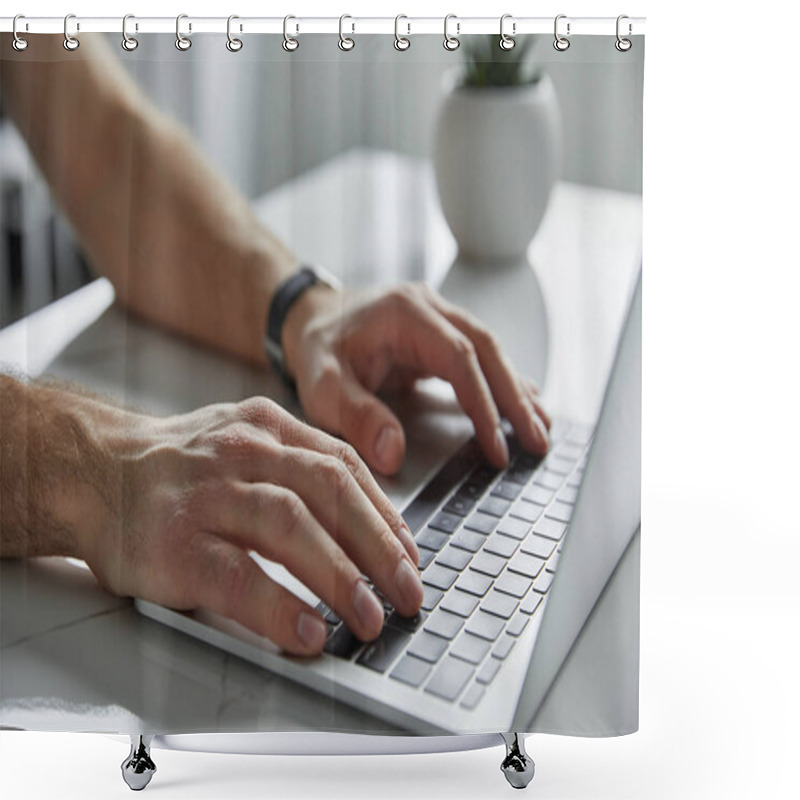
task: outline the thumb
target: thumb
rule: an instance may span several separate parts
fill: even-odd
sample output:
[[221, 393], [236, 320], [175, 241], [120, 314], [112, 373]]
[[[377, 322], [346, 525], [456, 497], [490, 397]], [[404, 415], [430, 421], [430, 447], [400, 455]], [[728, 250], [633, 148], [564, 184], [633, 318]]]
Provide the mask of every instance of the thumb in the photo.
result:
[[338, 424], [336, 432], [352, 444], [369, 466], [385, 475], [391, 475], [398, 471], [404, 459], [406, 445], [404, 432], [398, 419], [386, 405], [362, 385], [353, 374], [343, 373], [339, 387], [340, 393], [338, 407]]

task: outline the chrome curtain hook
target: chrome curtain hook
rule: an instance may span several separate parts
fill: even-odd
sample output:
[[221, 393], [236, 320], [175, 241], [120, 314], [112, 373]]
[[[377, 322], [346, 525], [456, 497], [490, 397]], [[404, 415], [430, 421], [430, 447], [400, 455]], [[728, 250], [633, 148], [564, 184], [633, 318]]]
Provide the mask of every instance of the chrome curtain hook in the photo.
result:
[[[130, 14], [126, 14], [123, 18], [122, 27], [122, 40], [121, 45], [123, 49], [129, 52], [135, 51], [139, 43], [137, 38], [128, 35], [127, 30], [127, 23], [129, 19], [135, 19], [134, 15]], [[136, 26], [136, 30], [138, 30], [138, 23]]]
[[[343, 27], [344, 21], [347, 19], [353, 20], [350, 14], [345, 14], [340, 17], [339, 24], [339, 39], [338, 46], [343, 51], [350, 51], [355, 47], [355, 42], [353, 38], [344, 36]], [[351, 23], [351, 33], [355, 33], [355, 23]]]
[[[21, 19], [25, 19], [25, 15], [19, 14], [13, 17], [12, 32], [13, 36], [12, 45], [15, 50], [19, 52], [26, 50], [29, 44], [27, 40], [19, 36], [17, 28], [18, 22]], [[26, 28], [27, 30], [27, 23]]]
[[[69, 20], [77, 18], [75, 14], [66, 14], [64, 21], [64, 35], [63, 48], [71, 52], [77, 50], [80, 44], [78, 38], [70, 35], [68, 30]], [[78, 31], [79, 29], [79, 24], [76, 24]]]
[[[500, 20], [500, 36], [498, 44], [501, 50], [508, 51], [512, 50], [516, 43], [514, 38], [505, 33], [504, 28], [506, 19], [512, 19], [512, 14], [503, 14]], [[514, 21], [512, 24], [512, 32], [516, 34], [516, 25]]]
[[[617, 17], [616, 26], [616, 39], [615, 46], [618, 51], [622, 52], [626, 52], [631, 49], [632, 43], [630, 39], [622, 37], [621, 32], [621, 24], [622, 20], [630, 19], [627, 15], [621, 15]], [[628, 35], [631, 35], [632, 31], [632, 26], [629, 22], [628, 27]]]
[[243, 46], [243, 43], [241, 39], [233, 37], [231, 31], [231, 24], [234, 19], [239, 19], [238, 15], [232, 15], [228, 17], [227, 26], [227, 38], [226, 47], [231, 52], [237, 52], [241, 50]]
[[[556, 50], [561, 52], [565, 51], [570, 47], [570, 43], [569, 39], [559, 34], [559, 20], [568, 18], [564, 14], [560, 14], [555, 17], [554, 26], [554, 37], [555, 37], [553, 45]], [[571, 30], [571, 24], [567, 21], [566, 32], [569, 37]]]
[[[444, 20], [444, 38], [443, 45], [445, 49], [451, 52], [457, 50], [460, 45], [460, 40], [457, 38], [460, 33], [460, 22], [455, 14], [447, 14]], [[448, 29], [449, 21], [452, 19], [457, 20], [456, 25], [456, 35], [454, 36], [449, 34]]]
[[[284, 40], [282, 44], [283, 49], [288, 52], [293, 52], [297, 50], [299, 46], [299, 39], [289, 35], [288, 30], [288, 24], [290, 20], [297, 20], [293, 15], [288, 15], [284, 17], [283, 28], [283, 34]], [[296, 23], [296, 33], [299, 33], [299, 24]]]
[[[179, 14], [176, 19], [176, 38], [175, 45], [177, 49], [183, 52], [187, 51], [192, 45], [191, 39], [181, 34], [180, 25], [182, 19], [188, 19], [188, 14]], [[189, 28], [191, 32], [191, 24]]]
[[[399, 31], [399, 23], [401, 19], [408, 19], [405, 14], [400, 14], [395, 19], [395, 37], [394, 46], [397, 51], [404, 51], [409, 49], [411, 43], [409, 38], [400, 36]], [[407, 21], [407, 36], [409, 36], [411, 32], [410, 23]]]

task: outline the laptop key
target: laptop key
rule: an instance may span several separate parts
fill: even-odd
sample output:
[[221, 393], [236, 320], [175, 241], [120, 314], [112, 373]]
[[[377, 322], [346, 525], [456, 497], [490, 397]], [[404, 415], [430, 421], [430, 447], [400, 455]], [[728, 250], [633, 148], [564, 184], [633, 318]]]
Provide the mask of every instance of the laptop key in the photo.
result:
[[434, 587], [443, 591], [447, 591], [452, 585], [458, 577], [459, 573], [451, 569], [442, 566], [438, 564], [433, 564], [422, 573], [422, 579], [423, 583]]
[[332, 632], [324, 647], [324, 651], [335, 656], [346, 659], [350, 659], [363, 644], [343, 623]]
[[515, 517], [530, 523], [536, 522], [540, 517], [544, 511], [544, 506], [532, 503], [523, 498], [516, 501], [510, 510], [511, 517]]
[[422, 610], [412, 617], [406, 617], [402, 616], [395, 610], [388, 619], [386, 624], [404, 631], [412, 633], [416, 631], [425, 621], [428, 617], [428, 613]]
[[464, 522], [464, 527], [470, 530], [478, 532], [487, 535], [493, 532], [498, 523], [498, 519], [496, 517], [476, 511]]
[[492, 652], [492, 657], [502, 660], [506, 658], [513, 648], [516, 642], [516, 638], [504, 634], [496, 644]]
[[574, 460], [562, 457], [557, 453], [554, 452], [546, 459], [545, 464], [546, 469], [558, 475], [567, 476], [572, 470], [574, 466]]
[[494, 642], [503, 630], [506, 624], [505, 620], [480, 610], [468, 620], [466, 630], [477, 636]]
[[470, 569], [496, 578], [502, 571], [506, 565], [507, 561], [498, 556], [483, 551], [474, 556], [470, 564]]
[[477, 666], [481, 663], [491, 648], [491, 643], [466, 631], [459, 636], [450, 649], [450, 655], [468, 662]]
[[494, 487], [491, 493], [492, 496], [511, 501], [515, 500], [523, 488], [518, 484], [506, 480], [502, 480]]
[[475, 708], [482, 698], [485, 692], [485, 686], [478, 683], [473, 683], [466, 692], [460, 704], [461, 707], [467, 710], [471, 710]]
[[555, 573], [560, 556], [560, 551], [552, 556], [551, 556], [546, 565], [546, 569], [548, 572]]
[[483, 666], [479, 671], [476, 677], [476, 681], [481, 684], [489, 684], [498, 673], [501, 666], [501, 661], [496, 658], [490, 658], [485, 662]]
[[542, 601], [542, 596], [532, 591], [522, 602], [520, 605], [520, 611], [525, 614], [532, 615], [540, 605]]
[[454, 532], [462, 522], [462, 517], [444, 512], [440, 512], [429, 524], [429, 527], [443, 532], [449, 534]]
[[511, 500], [503, 499], [502, 497], [490, 496], [485, 499], [478, 508], [478, 511], [501, 519], [508, 511], [511, 506]]
[[544, 595], [549, 589], [555, 574], [551, 573], [553, 572], [543, 571], [536, 580], [533, 585], [534, 590]]
[[[497, 528], [497, 532], [504, 534], [518, 540], [523, 540], [531, 529], [531, 524], [526, 520], [510, 517], [501, 521]], [[542, 513], [539, 510], [537, 514]]]
[[424, 610], [429, 612], [434, 609], [444, 595], [444, 593], [434, 587], [423, 584], [423, 599], [421, 607]]
[[526, 594], [532, 583], [530, 579], [514, 573], [506, 571], [495, 581], [495, 588], [500, 591], [518, 598], [522, 598]]
[[577, 488], [567, 485], [558, 493], [557, 500], [560, 502], [574, 505], [576, 502], [578, 493]]
[[385, 626], [377, 639], [366, 644], [365, 649], [358, 658], [356, 662], [373, 670], [382, 673], [387, 670], [405, 648], [411, 638], [410, 634], [396, 628]]
[[521, 545], [521, 552], [529, 554], [542, 559], [548, 559], [555, 548], [555, 541], [532, 533]]
[[537, 472], [534, 478], [534, 483], [543, 486], [548, 489], [555, 490], [560, 488], [564, 480], [564, 476], [560, 475], [549, 470], [545, 467]]
[[521, 574], [532, 579], [537, 577], [545, 565], [544, 559], [538, 558], [532, 555], [520, 552], [511, 559], [508, 564], [508, 569], [513, 572]]
[[524, 491], [522, 495], [524, 499], [542, 506], [546, 506], [550, 501], [554, 495], [553, 491], [537, 484], [533, 484]]
[[511, 636], [519, 636], [527, 625], [530, 619], [527, 615], [518, 613], [508, 624], [506, 628], [506, 633]]
[[400, 660], [394, 670], [390, 673], [390, 677], [416, 688], [421, 685], [428, 676], [433, 667], [428, 663], [410, 655], [405, 655]]
[[448, 656], [439, 666], [425, 687], [425, 691], [450, 701], [457, 699], [475, 672], [475, 668], [465, 662], [455, 658]]
[[451, 539], [451, 545], [468, 551], [474, 553], [479, 550], [486, 540], [485, 536], [476, 532], [462, 529]]
[[451, 544], [446, 549], [442, 551], [436, 559], [437, 563], [449, 568], [454, 569], [460, 572], [465, 568], [472, 558], [472, 554], [465, 550], [456, 547]]
[[491, 586], [493, 582], [492, 578], [483, 574], [468, 570], [461, 576], [455, 588], [480, 597], [484, 596]]
[[486, 612], [507, 620], [512, 616], [517, 606], [517, 600], [510, 595], [501, 593], [493, 589], [481, 604], [481, 609]]
[[429, 527], [416, 536], [416, 542], [418, 546], [427, 548], [433, 551], [439, 551], [447, 542], [449, 538], [447, 534]]
[[453, 591], [449, 592], [441, 604], [441, 608], [465, 618], [469, 617], [474, 611], [479, 601], [478, 597], [460, 590], [456, 587]]
[[560, 540], [563, 536], [567, 529], [567, 525], [563, 523], [545, 516], [534, 525], [533, 531], [537, 534], [556, 541]]
[[573, 506], [556, 500], [547, 510], [547, 518], [551, 518], [566, 523], [570, 522], [573, 511]]
[[463, 626], [465, 622], [463, 618], [440, 608], [437, 612], [428, 619], [424, 625], [424, 630], [448, 640], [452, 640]]
[[471, 501], [472, 505], [482, 496], [485, 491], [485, 486], [467, 481], [460, 487], [455, 495], [469, 501]]
[[494, 554], [506, 559], [510, 558], [518, 548], [519, 542], [515, 539], [504, 534], [498, 530], [491, 535], [484, 546], [483, 551]]
[[457, 493], [451, 497], [442, 510], [446, 513], [463, 517], [467, 516], [474, 506], [475, 501], [467, 498]]
[[429, 633], [423, 630], [414, 636], [411, 643], [408, 648], [407, 653], [427, 662], [436, 664], [447, 649], [448, 645], [448, 641], [438, 636]]
[[521, 486], [525, 486], [529, 482], [533, 475], [534, 469], [530, 467], [521, 466], [517, 461], [515, 464], [506, 470], [504, 477], [504, 481], [515, 483]]
[[421, 571], [425, 569], [431, 562], [435, 558], [436, 552], [428, 549], [424, 547], [418, 547], [420, 554], [420, 559], [418, 569]]
[[487, 464], [484, 464], [479, 466], [473, 471], [468, 480], [469, 482], [486, 488], [499, 473], [499, 470]]

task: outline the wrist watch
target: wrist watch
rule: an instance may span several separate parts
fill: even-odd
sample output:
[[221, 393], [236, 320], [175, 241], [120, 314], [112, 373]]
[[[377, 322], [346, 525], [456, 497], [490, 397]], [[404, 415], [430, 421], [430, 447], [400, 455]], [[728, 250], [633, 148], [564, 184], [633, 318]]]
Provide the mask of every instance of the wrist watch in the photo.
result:
[[317, 285], [323, 285], [336, 290], [341, 289], [341, 283], [326, 270], [318, 266], [303, 265], [294, 273], [282, 281], [276, 288], [269, 307], [264, 345], [265, 351], [271, 363], [287, 384], [294, 385], [286, 370], [282, 338], [282, 332], [285, 320], [291, 308], [307, 290]]

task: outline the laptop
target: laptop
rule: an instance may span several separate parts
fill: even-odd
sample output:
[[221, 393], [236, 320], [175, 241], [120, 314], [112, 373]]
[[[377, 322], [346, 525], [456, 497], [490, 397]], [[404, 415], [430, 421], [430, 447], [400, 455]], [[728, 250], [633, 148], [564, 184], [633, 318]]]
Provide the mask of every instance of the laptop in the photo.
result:
[[468, 441], [421, 489], [402, 513], [419, 546], [424, 596], [422, 611], [413, 619], [401, 618], [385, 600], [385, 626], [378, 640], [359, 642], [332, 611], [282, 567], [253, 554], [266, 572], [319, 609], [328, 624], [328, 637], [324, 652], [314, 659], [283, 655], [271, 641], [207, 610], [177, 611], [136, 599], [140, 613], [313, 689], [416, 733], [467, 733], [527, 730], [640, 525], [641, 417], [641, 271], [624, 322], [596, 427], [555, 419], [549, 452], [543, 459], [527, 454], [509, 434], [510, 464], [499, 471], [483, 460], [475, 440]]

